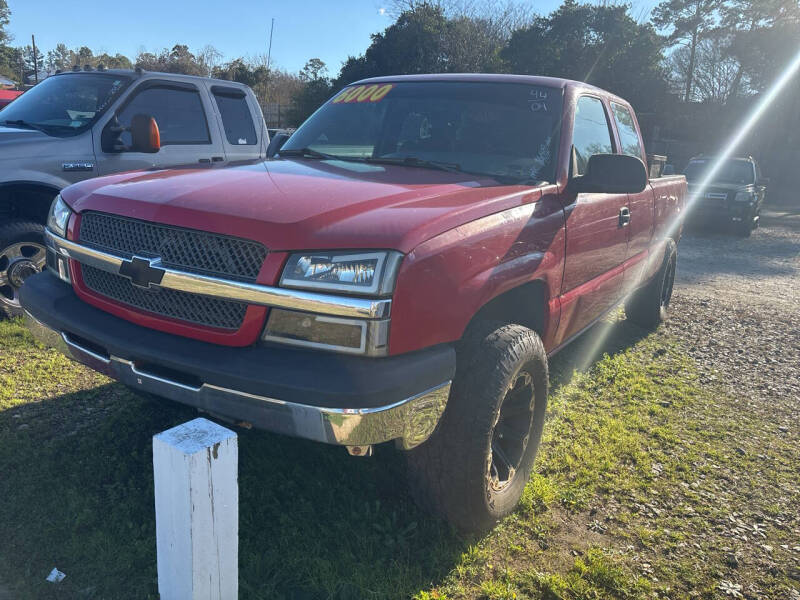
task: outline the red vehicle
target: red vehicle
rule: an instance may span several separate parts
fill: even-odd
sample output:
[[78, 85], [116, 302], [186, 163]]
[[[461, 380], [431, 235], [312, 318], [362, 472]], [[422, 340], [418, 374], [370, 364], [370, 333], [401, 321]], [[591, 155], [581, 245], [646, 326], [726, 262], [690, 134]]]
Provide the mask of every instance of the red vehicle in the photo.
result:
[[529, 476], [542, 432], [548, 389], [548, 358], [624, 300], [629, 320], [651, 328], [662, 320], [671, 296], [686, 183], [682, 175], [648, 180], [636, 117], [627, 101], [579, 82], [530, 76], [434, 75], [372, 79], [353, 84], [328, 101], [287, 140], [276, 135], [272, 159], [226, 168], [195, 168], [128, 173], [90, 180], [65, 189], [53, 205], [48, 223], [48, 271], [28, 278], [20, 296], [33, 332], [71, 357], [129, 385], [272, 431], [345, 446], [354, 455], [370, 455], [372, 445], [393, 440], [408, 453], [410, 483], [416, 499], [461, 528], [482, 530], [513, 509]]
[[0, 89], [0, 109], [4, 108], [24, 92], [19, 91]]

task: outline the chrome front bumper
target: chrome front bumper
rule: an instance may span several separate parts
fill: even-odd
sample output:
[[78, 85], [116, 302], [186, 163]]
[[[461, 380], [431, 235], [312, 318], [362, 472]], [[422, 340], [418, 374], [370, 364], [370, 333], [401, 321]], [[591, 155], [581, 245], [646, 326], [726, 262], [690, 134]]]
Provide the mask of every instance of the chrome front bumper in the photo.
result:
[[70, 358], [129, 386], [236, 420], [253, 422], [258, 428], [320, 442], [350, 446], [366, 446], [398, 439], [403, 449], [411, 449], [425, 441], [433, 432], [445, 408], [452, 383], [447, 381], [413, 396], [386, 406], [358, 409], [320, 407], [265, 397], [205, 383], [197, 386], [190, 385], [138, 369], [135, 363], [126, 359], [102, 353], [43, 323], [25, 311], [26, 324], [36, 339], [60, 351]]

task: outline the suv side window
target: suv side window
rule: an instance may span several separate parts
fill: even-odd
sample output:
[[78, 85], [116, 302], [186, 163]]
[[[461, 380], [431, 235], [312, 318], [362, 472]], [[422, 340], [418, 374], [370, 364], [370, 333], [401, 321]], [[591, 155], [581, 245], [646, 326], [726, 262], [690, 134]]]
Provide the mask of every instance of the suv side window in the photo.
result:
[[612, 102], [611, 106], [619, 135], [622, 148], [621, 153], [639, 158], [642, 158], [641, 144], [632, 114], [625, 106]]
[[602, 101], [597, 98], [584, 96], [577, 101], [573, 133], [573, 145], [576, 157], [576, 171], [573, 175], [580, 175], [585, 173], [589, 157], [594, 154], [604, 154], [613, 152], [613, 147], [609, 124]]
[[221, 116], [226, 137], [229, 144], [234, 145], [254, 145], [258, 142], [252, 115], [247, 103], [247, 99], [244, 93], [235, 89], [220, 88], [215, 86], [212, 91]]
[[[119, 118], [121, 123], [126, 126], [130, 124], [132, 117], [137, 114], [148, 114], [155, 118], [159, 127], [162, 146], [167, 145], [194, 145], [211, 144], [211, 140], [206, 117], [199, 92], [196, 90], [165, 86], [148, 87], [137, 93], [121, 112]], [[126, 132], [123, 136], [123, 143], [130, 144], [130, 134]]]

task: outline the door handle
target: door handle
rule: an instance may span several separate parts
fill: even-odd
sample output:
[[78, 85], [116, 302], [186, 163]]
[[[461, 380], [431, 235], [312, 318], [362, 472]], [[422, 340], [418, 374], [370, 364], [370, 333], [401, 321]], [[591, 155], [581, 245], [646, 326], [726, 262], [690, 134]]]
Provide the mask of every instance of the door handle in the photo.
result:
[[220, 162], [224, 161], [224, 157], [220, 156], [214, 156], [211, 158], [212, 162]]
[[210, 164], [211, 162], [212, 161], [208, 158], [200, 158], [198, 162], [201, 163], [206, 164]]
[[624, 227], [630, 224], [631, 217], [630, 213], [630, 209], [626, 206], [621, 208], [619, 212], [619, 226]]

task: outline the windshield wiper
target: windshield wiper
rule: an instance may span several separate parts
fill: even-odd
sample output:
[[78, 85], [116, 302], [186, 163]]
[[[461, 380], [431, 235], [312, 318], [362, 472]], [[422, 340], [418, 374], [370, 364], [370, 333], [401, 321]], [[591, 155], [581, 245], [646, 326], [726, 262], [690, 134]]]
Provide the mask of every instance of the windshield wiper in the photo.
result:
[[49, 125], [42, 125], [28, 122], [20, 119], [21, 120], [6, 120], [1, 123], [7, 126], [20, 127], [39, 131], [45, 133], [50, 129], [55, 128], [60, 128], [73, 129], [69, 126]]
[[42, 131], [41, 126], [37, 126], [26, 121], [22, 120], [7, 120], [3, 121], [3, 125], [19, 127], [36, 130]]
[[460, 164], [451, 162], [421, 159], [413, 156], [402, 157], [404, 158], [388, 157], [365, 157], [359, 160], [372, 163], [385, 164], [392, 164], [433, 169], [456, 173], [468, 174], [480, 177], [486, 177], [495, 179], [505, 184], [526, 185], [537, 185], [543, 183], [540, 179], [523, 177], [505, 174], [475, 171], [463, 169]]
[[389, 157], [365, 157], [363, 160], [370, 163], [387, 164], [391, 164], [433, 169], [450, 172], [461, 173], [465, 172], [458, 163], [422, 159], [411, 156], [401, 158]]
[[308, 147], [302, 147], [304, 148], [296, 149], [281, 150], [277, 153], [281, 156], [299, 156], [323, 159], [332, 159], [341, 160], [342, 157], [337, 156], [321, 152]]

